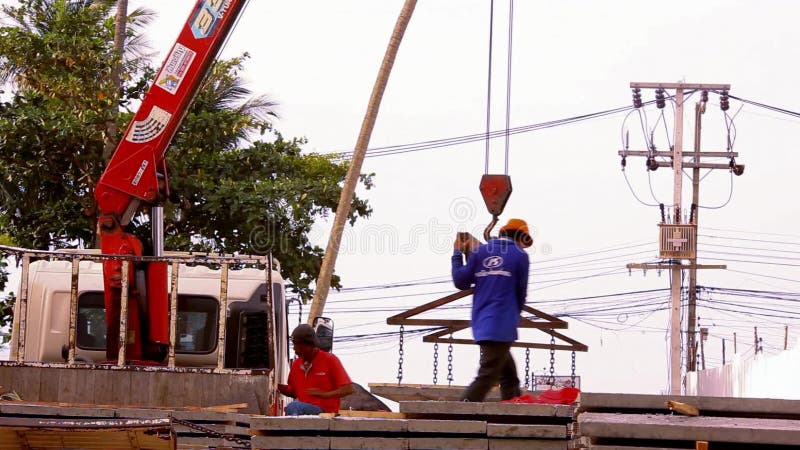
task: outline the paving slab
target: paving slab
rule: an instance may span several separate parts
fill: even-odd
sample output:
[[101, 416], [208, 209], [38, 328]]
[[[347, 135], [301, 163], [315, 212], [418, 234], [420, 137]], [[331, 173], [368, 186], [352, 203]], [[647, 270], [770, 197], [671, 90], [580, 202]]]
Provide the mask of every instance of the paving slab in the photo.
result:
[[517, 424], [487, 424], [487, 436], [492, 437], [525, 438], [542, 438], [567, 439], [567, 425], [539, 425]]
[[250, 419], [250, 428], [255, 432], [277, 430], [275, 431], [304, 430], [319, 430], [326, 431], [330, 429], [331, 419], [326, 419], [315, 416], [282, 416], [278, 417], [262, 416], [257, 416]]
[[409, 449], [409, 443], [407, 438], [354, 437], [330, 437], [330, 449], [374, 449], [378, 450], [389, 449]]
[[409, 449], [419, 449], [434, 450], [445, 449], [449, 450], [453, 449], [470, 450], [488, 450], [488, 439], [482, 438], [440, 438], [418, 437], [409, 438]]
[[580, 411], [637, 409], [642, 410], [668, 410], [665, 405], [666, 401], [676, 401], [690, 405], [699, 409], [701, 415], [706, 415], [710, 412], [742, 413], [755, 418], [760, 415], [795, 415], [800, 417], [800, 400], [753, 398], [711, 397], [695, 396], [676, 396], [632, 394], [598, 393], [581, 392], [580, 397]]
[[420, 419], [408, 420], [408, 432], [431, 433], [437, 433], [444, 434], [448, 433], [457, 434], [477, 434], [486, 435], [487, 425], [485, 421], [460, 420], [456, 421], [450, 420]]
[[326, 449], [330, 448], [331, 438], [327, 437], [295, 436], [253, 436], [251, 439], [251, 448], [254, 449], [305, 449], [309, 450]]
[[600, 413], [585, 412], [578, 416], [579, 427], [582, 436], [633, 439], [696, 441], [759, 444], [794, 445], [800, 442], [800, 420], [723, 417], [706, 417], [702, 416], [692, 417], [675, 415]]
[[340, 432], [375, 432], [400, 433], [408, 431], [408, 420], [404, 419], [357, 418], [348, 417], [339, 417], [330, 420], [330, 430]]
[[564, 440], [542, 440], [520, 439], [489, 439], [489, 450], [567, 450], [568, 446], [568, 441]]
[[527, 404], [481, 402], [452, 402], [448, 401], [438, 402], [416, 401], [400, 402], [399, 411], [406, 414], [457, 415], [489, 415], [539, 417], [572, 417], [575, 408], [570, 405]]

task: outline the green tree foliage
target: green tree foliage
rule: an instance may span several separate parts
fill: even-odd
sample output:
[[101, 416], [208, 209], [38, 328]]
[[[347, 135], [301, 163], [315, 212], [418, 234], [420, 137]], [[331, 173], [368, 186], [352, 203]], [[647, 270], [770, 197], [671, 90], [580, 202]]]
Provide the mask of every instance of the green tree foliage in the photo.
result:
[[[11, 85], [11, 96], [0, 103], [0, 235], [5, 234], [18, 246], [34, 248], [92, 246], [96, 216], [93, 189], [104, 168], [102, 151], [108, 120], [117, 120], [121, 133], [132, 114], [128, 109], [143, 93], [156, 72], [144, 63], [141, 30], [149, 15], [141, 10], [131, 14], [119, 98], [108, 74], [116, 58], [113, 48], [113, 18], [111, 2], [78, 2], [63, 0], [21, 0], [18, 6], [2, 6], [2, 12], [12, 25], [0, 28], [0, 77]], [[309, 287], [321, 264], [322, 249], [309, 243], [307, 235], [315, 220], [335, 209], [347, 166], [327, 156], [302, 153], [303, 139], [284, 139], [270, 124], [275, 105], [264, 97], [255, 96], [243, 86], [239, 74], [248, 55], [215, 64], [167, 153], [171, 200], [166, 206], [167, 249], [180, 250], [273, 254], [281, 260], [285, 279], [305, 298], [311, 298]], [[366, 202], [356, 197], [350, 218], [351, 222], [372, 212]], [[132, 233], [146, 237], [147, 211], [143, 211], [131, 225]], [[364, 186], [371, 187], [371, 175], [361, 175]]]

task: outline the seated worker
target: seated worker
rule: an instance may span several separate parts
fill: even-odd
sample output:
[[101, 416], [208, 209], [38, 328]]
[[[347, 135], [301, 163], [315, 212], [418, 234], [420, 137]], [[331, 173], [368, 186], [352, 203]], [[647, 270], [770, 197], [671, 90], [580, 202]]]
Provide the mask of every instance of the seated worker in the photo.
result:
[[340, 398], [355, 392], [351, 380], [336, 356], [320, 349], [316, 334], [312, 327], [306, 324], [300, 324], [294, 330], [291, 336], [295, 353], [298, 357], [293, 361], [288, 378], [288, 384], [279, 384], [278, 389], [281, 394], [296, 399], [285, 407], [286, 415], [312, 415], [324, 412], [329, 413], [338, 412], [340, 405]]

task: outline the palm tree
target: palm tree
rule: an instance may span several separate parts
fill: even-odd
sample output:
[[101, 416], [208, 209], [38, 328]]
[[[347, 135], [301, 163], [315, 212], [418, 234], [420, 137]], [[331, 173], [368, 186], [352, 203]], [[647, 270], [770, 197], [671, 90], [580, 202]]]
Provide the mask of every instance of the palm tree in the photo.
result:
[[322, 315], [340, 245], [346, 219], [350, 211], [355, 189], [359, 179], [363, 162], [375, 123], [385, 89], [401, 42], [416, 5], [416, 0], [406, 0], [400, 13], [390, 40], [372, 92], [350, 164], [338, 205], [331, 233], [317, 281], [313, 300], [308, 317], [310, 325], [316, 317]]

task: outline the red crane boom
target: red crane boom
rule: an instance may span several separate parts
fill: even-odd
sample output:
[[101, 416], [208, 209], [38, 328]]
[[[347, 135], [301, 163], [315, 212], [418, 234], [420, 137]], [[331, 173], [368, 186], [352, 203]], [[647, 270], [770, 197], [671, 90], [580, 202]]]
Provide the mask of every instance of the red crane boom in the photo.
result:
[[[142, 204], [160, 206], [168, 191], [165, 163], [165, 153], [206, 75], [244, 8], [247, 0], [198, 0], [179, 35], [110, 160], [94, 192], [98, 207], [98, 222], [101, 250], [104, 254], [141, 256], [143, 251], [142, 240], [124, 230]], [[129, 315], [128, 356], [132, 360], [162, 361], [169, 340], [168, 323], [167, 267], [164, 262], [139, 263], [145, 279], [143, 283], [132, 283], [128, 307]], [[107, 355], [109, 360], [117, 359], [122, 276], [121, 261], [104, 261]], [[161, 227], [151, 214], [151, 225], [161, 234]], [[130, 265], [129, 280], [135, 280], [134, 267]], [[157, 257], [161, 249], [154, 248]]]

